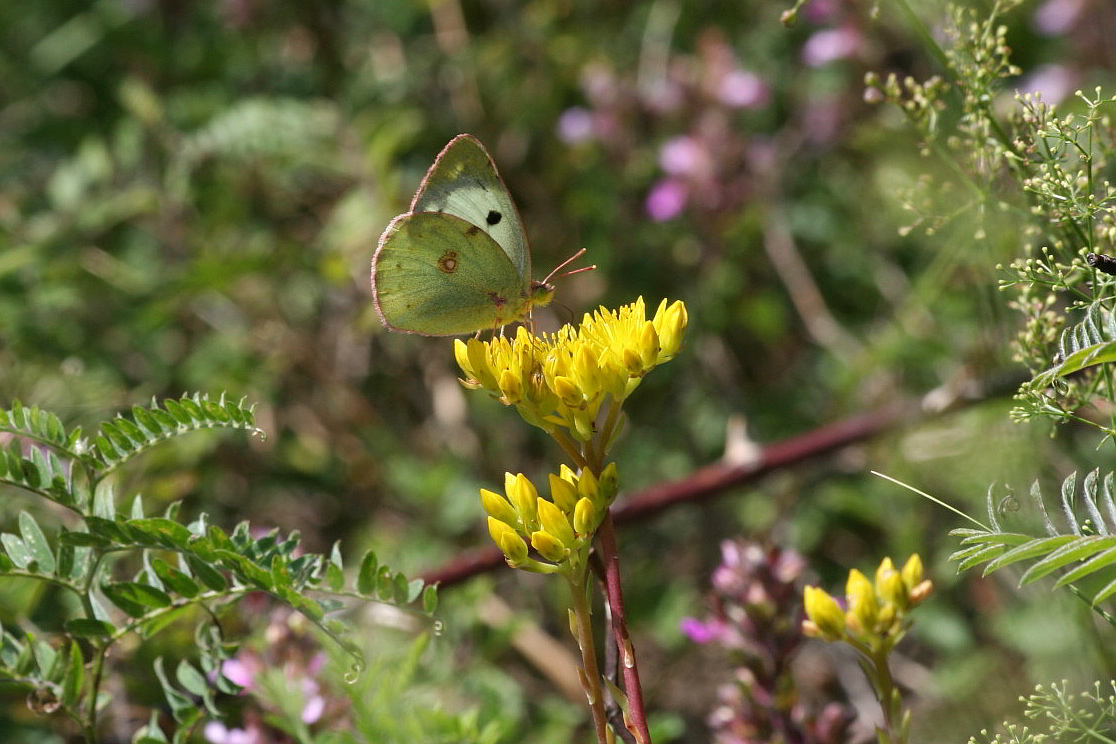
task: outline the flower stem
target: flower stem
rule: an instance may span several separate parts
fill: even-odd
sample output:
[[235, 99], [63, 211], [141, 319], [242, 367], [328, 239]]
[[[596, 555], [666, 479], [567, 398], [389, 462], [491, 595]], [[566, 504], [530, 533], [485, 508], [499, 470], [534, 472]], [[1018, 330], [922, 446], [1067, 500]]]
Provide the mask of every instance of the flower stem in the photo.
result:
[[588, 572], [582, 571], [580, 581], [568, 576], [572, 599], [572, 608], [576, 623], [576, 638], [582, 654], [582, 683], [590, 705], [596, 734], [599, 744], [609, 744], [608, 729], [603, 695], [600, 682], [601, 678], [597, 661], [595, 643], [592, 631], [591, 612], [586, 588], [588, 583]]
[[634, 649], [627, 626], [625, 609], [621, 584], [615, 530], [609, 511], [597, 532], [599, 551], [604, 570], [607, 598], [612, 614], [612, 622], [619, 659], [619, 664], [629, 705], [629, 714], [634, 735], [639, 744], [652, 744], [648, 726]]

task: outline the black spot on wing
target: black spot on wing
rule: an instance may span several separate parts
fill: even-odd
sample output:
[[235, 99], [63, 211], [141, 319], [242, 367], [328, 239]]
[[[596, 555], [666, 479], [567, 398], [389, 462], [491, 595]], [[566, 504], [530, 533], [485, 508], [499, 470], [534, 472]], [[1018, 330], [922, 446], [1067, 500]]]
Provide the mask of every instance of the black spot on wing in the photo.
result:
[[486, 217], [486, 223], [490, 226], [494, 226], [500, 223], [503, 217], [501, 213], [495, 210], [490, 210]]

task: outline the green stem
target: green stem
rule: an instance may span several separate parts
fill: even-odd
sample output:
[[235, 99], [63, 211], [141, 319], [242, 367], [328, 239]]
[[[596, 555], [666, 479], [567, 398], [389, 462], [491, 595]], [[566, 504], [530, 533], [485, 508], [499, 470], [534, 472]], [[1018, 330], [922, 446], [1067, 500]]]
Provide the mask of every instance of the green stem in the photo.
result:
[[567, 576], [572, 596], [572, 608], [576, 623], [576, 638], [582, 654], [582, 682], [589, 702], [596, 734], [599, 744], [609, 744], [609, 736], [601, 680], [591, 622], [591, 609], [589, 604], [587, 588], [589, 572], [582, 570], [580, 580]]

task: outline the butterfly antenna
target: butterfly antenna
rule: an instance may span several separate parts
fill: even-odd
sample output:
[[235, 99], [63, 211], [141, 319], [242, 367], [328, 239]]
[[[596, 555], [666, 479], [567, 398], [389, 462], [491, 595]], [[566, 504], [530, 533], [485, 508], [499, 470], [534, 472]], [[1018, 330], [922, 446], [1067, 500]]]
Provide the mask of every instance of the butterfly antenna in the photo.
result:
[[559, 265], [543, 280], [542, 284], [550, 284], [552, 279], [564, 277], [595, 270], [598, 266], [592, 265], [562, 273], [560, 273], [563, 269], [586, 253], [586, 249], [582, 248]]

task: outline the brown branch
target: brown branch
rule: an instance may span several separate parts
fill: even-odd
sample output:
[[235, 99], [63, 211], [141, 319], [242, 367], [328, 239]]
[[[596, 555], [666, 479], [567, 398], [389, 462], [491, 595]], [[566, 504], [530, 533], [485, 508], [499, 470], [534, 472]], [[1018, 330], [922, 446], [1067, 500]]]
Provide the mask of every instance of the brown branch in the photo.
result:
[[[612, 508], [612, 518], [616, 525], [645, 520], [677, 504], [697, 502], [713, 497], [726, 490], [758, 479], [774, 471], [799, 464], [810, 459], [829, 454], [849, 445], [864, 441], [890, 429], [904, 417], [908, 407], [896, 405], [851, 417], [798, 436], [762, 448], [757, 457], [742, 463], [718, 462], [699, 469], [684, 479], [652, 486], [634, 494]], [[444, 588], [505, 565], [502, 553], [494, 547], [469, 551], [458, 556], [449, 563], [424, 574], [423, 579], [428, 583], [438, 583]]]

